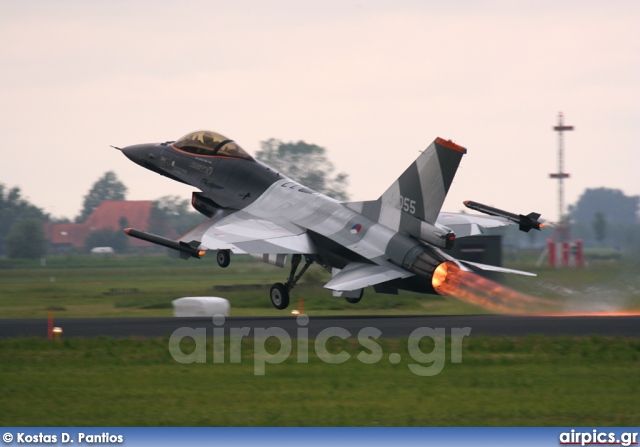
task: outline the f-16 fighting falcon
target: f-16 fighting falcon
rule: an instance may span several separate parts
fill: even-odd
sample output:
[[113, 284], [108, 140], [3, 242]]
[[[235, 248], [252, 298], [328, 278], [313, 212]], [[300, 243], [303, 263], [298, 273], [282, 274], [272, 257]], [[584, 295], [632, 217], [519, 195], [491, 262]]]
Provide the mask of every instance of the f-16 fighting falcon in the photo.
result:
[[276, 308], [285, 309], [289, 304], [290, 291], [314, 261], [329, 271], [333, 278], [323, 286], [354, 304], [361, 300], [364, 287], [372, 286], [376, 292], [396, 294], [400, 289], [433, 294], [445, 283], [451, 284], [456, 281], [456, 271], [486, 270], [533, 275], [525, 272], [455, 259], [447, 253], [457, 238], [481, 233], [479, 228], [518, 224], [521, 230], [540, 229], [539, 214], [518, 215], [469, 201], [466, 206], [491, 216], [439, 213], [466, 148], [438, 137], [377, 200], [342, 203], [306, 187], [253, 158], [234, 141], [212, 131], [195, 131], [177, 140], [163, 143], [134, 145], [120, 149], [130, 160], [156, 173], [200, 189], [192, 193], [192, 206], [210, 219], [175, 241], [133, 229], [125, 230], [128, 235], [179, 251], [182, 258], [199, 258], [210, 250], [217, 250], [217, 263], [222, 267], [229, 266], [231, 254], [250, 254], [278, 267], [284, 267], [287, 256], [291, 255], [291, 270], [285, 282], [273, 284], [269, 297]]

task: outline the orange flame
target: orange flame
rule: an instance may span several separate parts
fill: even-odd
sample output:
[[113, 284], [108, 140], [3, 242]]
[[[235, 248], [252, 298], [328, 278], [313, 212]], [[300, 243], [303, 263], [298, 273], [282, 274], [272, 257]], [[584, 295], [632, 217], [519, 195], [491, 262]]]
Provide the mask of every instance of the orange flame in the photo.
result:
[[463, 301], [495, 311], [507, 313], [528, 313], [532, 308], [552, 304], [548, 301], [524, 294], [470, 272], [461, 270], [455, 263], [448, 261], [437, 266], [433, 276], [432, 284], [437, 293], [444, 295], [451, 295]]
[[432, 284], [436, 292], [442, 295], [450, 295], [468, 303], [501, 313], [511, 313], [552, 316], [640, 316], [640, 309], [624, 310], [625, 309], [612, 310], [558, 311], [559, 304], [519, 292], [468, 271], [462, 271], [455, 262], [448, 261], [439, 265], [433, 273]]

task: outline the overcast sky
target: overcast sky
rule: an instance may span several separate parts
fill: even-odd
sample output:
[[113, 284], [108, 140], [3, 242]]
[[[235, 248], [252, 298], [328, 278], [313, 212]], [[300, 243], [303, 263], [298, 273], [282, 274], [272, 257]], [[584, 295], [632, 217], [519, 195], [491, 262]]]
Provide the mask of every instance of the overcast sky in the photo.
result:
[[640, 194], [640, 1], [368, 1], [364, 0], [268, 1], [66, 1], [1, 0], [0, 7], [0, 123], [3, 142], [0, 183], [21, 188], [25, 197], [55, 216], [76, 217], [91, 185], [109, 169], [129, 188], [128, 200], [143, 200], [174, 194], [189, 199], [191, 189], [135, 165], [110, 146], [174, 140], [195, 129], [211, 129], [235, 140], [252, 154], [265, 139], [302, 140], [325, 147], [336, 168], [349, 174], [351, 200], [376, 199], [437, 135], [468, 147], [443, 210], [461, 211], [463, 200], [474, 200], [518, 212], [538, 211], [551, 220], [557, 219], [557, 184], [548, 174], [557, 171], [557, 135], [552, 129], [561, 110], [575, 131], [566, 133], [566, 203], [574, 203], [585, 188], [605, 186], [632, 195]]

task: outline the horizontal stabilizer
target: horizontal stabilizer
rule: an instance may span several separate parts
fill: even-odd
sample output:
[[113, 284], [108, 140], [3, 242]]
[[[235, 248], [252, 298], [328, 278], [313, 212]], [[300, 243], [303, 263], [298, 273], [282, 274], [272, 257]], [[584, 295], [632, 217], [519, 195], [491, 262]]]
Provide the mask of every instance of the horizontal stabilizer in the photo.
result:
[[382, 265], [351, 262], [336, 274], [324, 287], [332, 290], [341, 291], [349, 291], [359, 289], [395, 279], [408, 277], [414, 274], [389, 264], [384, 266]]
[[528, 272], [517, 270], [496, 266], [461, 260], [457, 260], [459, 264], [462, 264], [471, 268], [471, 270], [478, 270], [476, 269], [487, 271], [516, 274], [527, 276], [537, 276], [536, 274]]
[[457, 238], [483, 234], [481, 229], [499, 227], [513, 224], [509, 220], [499, 217], [479, 215], [464, 213], [440, 213], [436, 222], [437, 225], [445, 226], [453, 231]]

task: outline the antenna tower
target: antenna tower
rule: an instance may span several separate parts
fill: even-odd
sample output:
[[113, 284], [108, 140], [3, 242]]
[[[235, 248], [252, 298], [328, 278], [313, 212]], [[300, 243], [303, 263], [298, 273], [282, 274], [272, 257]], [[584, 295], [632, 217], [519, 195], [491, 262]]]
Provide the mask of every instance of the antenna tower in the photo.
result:
[[575, 127], [564, 125], [564, 120], [563, 113], [559, 111], [558, 118], [558, 125], [552, 127], [554, 131], [558, 132], [558, 172], [549, 174], [551, 179], [558, 179], [558, 221], [559, 223], [563, 221], [564, 211], [564, 190], [563, 181], [565, 178], [569, 178], [569, 174], [564, 172], [564, 154], [563, 131], [573, 131]]

